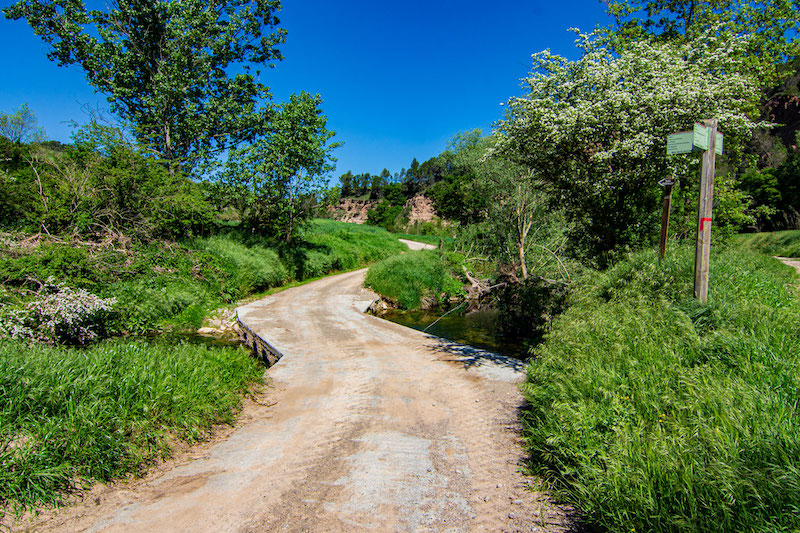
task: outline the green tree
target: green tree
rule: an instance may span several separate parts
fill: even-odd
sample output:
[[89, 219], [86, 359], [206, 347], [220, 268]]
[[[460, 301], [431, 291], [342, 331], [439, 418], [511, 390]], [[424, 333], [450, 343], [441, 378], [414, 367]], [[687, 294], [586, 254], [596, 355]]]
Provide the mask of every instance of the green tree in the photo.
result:
[[720, 34], [749, 35], [742, 55], [745, 60], [741, 66], [747, 68], [763, 82], [769, 84], [776, 82], [785, 74], [784, 70], [799, 58], [800, 42], [797, 38], [797, 30], [800, 23], [800, 0], [766, 0], [755, 2], [739, 0], [604, 0], [609, 14], [614, 18], [615, 23], [610, 33], [617, 46], [623, 48], [628, 43], [647, 38], [680, 43], [690, 42], [712, 29], [717, 29]]
[[[499, 151], [532, 170], [536, 178], [553, 185], [556, 201], [567, 208], [566, 213], [573, 225], [572, 238], [589, 257], [621, 246], [647, 243], [657, 232], [660, 194], [656, 181], [668, 175], [680, 178], [682, 191], [697, 186], [697, 156], [665, 156], [666, 135], [689, 128], [701, 118], [719, 117], [721, 130], [726, 135], [725, 158], [738, 163], [737, 145], [750, 137], [756, 125], [753, 119], [759, 94], [755, 80], [738, 67], [744, 62], [742, 39], [706, 37], [678, 46], [647, 41], [635, 42], [618, 55], [588, 35], [580, 41], [582, 57], [573, 62], [545, 51], [534, 55], [534, 69], [526, 80], [527, 93], [508, 102], [506, 118], [498, 126]], [[725, 221], [715, 218], [715, 225]]]
[[84, 69], [89, 83], [106, 95], [112, 110], [126, 122], [133, 124], [139, 140], [173, 165], [194, 161], [211, 152], [224, 150], [230, 143], [251, 138], [272, 115], [269, 107], [259, 107], [260, 101], [270, 97], [268, 89], [257, 80], [260, 67], [282, 58], [277, 46], [285, 41], [285, 30], [275, 28], [279, 22], [275, 14], [281, 7], [278, 0], [115, 0], [108, 12], [88, 9], [82, 0], [21, 0], [4, 9], [5, 16], [12, 19], [25, 18], [36, 34], [50, 46], [48, 57], [63, 66], [77, 64]]
[[37, 120], [35, 115], [25, 102], [15, 113], [9, 114], [0, 112], [0, 136], [5, 137], [18, 146], [24, 143], [43, 142], [45, 138], [45, 133], [43, 128], [37, 125]]
[[265, 133], [254, 143], [231, 151], [224, 167], [217, 178], [243, 200], [247, 198], [247, 204], [242, 206], [243, 222], [259, 234], [278, 237], [290, 243], [301, 225], [313, 214], [315, 197], [326, 185], [324, 174], [334, 169], [332, 152], [340, 143], [327, 143], [335, 134], [327, 129], [327, 119], [320, 107], [321, 97], [303, 92], [291, 96], [289, 101], [280, 107]]

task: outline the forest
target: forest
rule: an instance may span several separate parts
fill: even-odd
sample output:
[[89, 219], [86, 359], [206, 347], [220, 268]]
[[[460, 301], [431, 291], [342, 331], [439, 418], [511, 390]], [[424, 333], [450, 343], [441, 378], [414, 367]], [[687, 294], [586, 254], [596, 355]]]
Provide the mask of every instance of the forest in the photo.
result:
[[[584, 522], [608, 531], [790, 531], [800, 528], [800, 384], [798, 275], [772, 256], [800, 257], [800, 5], [795, 2], [611, 0], [604, 3], [614, 24], [576, 37], [576, 60], [538, 51], [519, 95], [509, 97], [490, 133], [479, 129], [457, 133], [442, 153], [397, 172], [343, 173], [331, 184], [339, 138], [329, 129], [322, 96], [302, 91], [276, 103], [259, 75], [261, 68], [279, 65], [286, 32], [278, 19], [279, 1], [120, 1], [106, 11], [89, 10], [79, 1], [20, 0], [2, 11], [7, 19], [26, 20], [58, 65], [76, 65], [108, 102], [110, 110], [74, 127], [70, 143], [50, 141], [28, 105], [0, 111], [0, 494], [0, 517], [63, 501], [71, 491], [145, 469], [171, 453], [171, 440], [201, 441], [215, 424], [232, 422], [243, 395], [258, 385], [263, 366], [241, 347], [200, 344], [189, 335], [212, 316], [229, 314], [238, 302], [317, 277], [368, 266], [367, 285], [399, 309], [496, 308], [505, 334], [523, 339], [529, 347], [523, 425], [529, 472], [539, 474], [554, 494], [577, 507]], [[691, 295], [700, 174], [698, 154], [666, 155], [667, 136], [717, 117], [725, 148], [717, 158], [709, 304], [701, 304]], [[657, 255], [664, 178], [675, 179], [666, 259]], [[437, 218], [421, 225], [409, 221], [409, 201], [419, 195], [430, 199]], [[368, 205], [366, 225], [335, 221], [347, 200]], [[437, 252], [406, 252], [397, 236], [439, 244]]]

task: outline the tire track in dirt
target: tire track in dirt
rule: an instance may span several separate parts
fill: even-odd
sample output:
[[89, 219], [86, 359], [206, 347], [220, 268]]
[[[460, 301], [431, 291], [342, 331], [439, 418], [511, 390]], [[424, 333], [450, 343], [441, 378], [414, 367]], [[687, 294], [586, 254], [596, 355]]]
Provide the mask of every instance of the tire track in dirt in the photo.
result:
[[240, 319], [285, 355], [267, 374], [272, 384], [260, 407], [245, 412], [246, 422], [223, 440], [200, 450], [194, 459], [130, 483], [93, 492], [84, 502], [26, 523], [35, 531], [563, 531], [569, 527], [568, 512], [531, 487], [536, 481], [518, 473], [523, 456], [517, 412], [523, 402], [517, 385], [524, 375], [521, 363], [487, 352], [454, 344], [362, 313], [374, 296], [362, 289], [364, 270], [327, 278], [277, 294], [239, 309]]

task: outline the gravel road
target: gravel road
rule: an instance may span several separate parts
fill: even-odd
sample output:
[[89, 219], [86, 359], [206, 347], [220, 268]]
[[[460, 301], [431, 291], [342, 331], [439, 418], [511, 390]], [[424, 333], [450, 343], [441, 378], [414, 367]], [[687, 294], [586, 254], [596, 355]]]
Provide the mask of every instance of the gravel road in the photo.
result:
[[523, 365], [517, 361], [438, 339], [362, 313], [375, 296], [362, 288], [365, 270], [334, 276], [282, 292], [239, 309], [240, 318], [285, 355], [266, 373], [271, 385], [258, 402], [249, 402], [238, 427], [222, 432], [214, 442], [190, 449], [144, 478], [93, 489], [78, 503], [16, 526], [38, 531], [156, 531], [160, 532], [289, 531], [561, 531], [569, 527], [568, 513], [535, 489], [537, 481], [518, 472], [523, 456], [516, 413], [523, 402], [517, 386], [523, 375]]

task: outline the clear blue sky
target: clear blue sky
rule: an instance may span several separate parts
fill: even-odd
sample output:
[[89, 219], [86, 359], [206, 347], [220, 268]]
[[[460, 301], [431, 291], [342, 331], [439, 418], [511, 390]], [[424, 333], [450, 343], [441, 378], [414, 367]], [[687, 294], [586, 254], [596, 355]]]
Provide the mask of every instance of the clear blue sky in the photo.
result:
[[[330, 126], [345, 145], [337, 150], [337, 176], [346, 171], [378, 173], [385, 167], [394, 173], [407, 166], [415, 156], [420, 162], [445, 150], [447, 141], [460, 131], [482, 128], [486, 131], [502, 116], [500, 103], [521, 92], [520, 80], [531, 69], [530, 55], [546, 48], [571, 58], [577, 57], [570, 26], [586, 31], [608, 22], [601, 0], [546, 2], [514, 0], [476, 1], [409, 0], [402, 2], [355, 0], [285, 0], [280, 23], [289, 33], [283, 49], [285, 60], [262, 74], [262, 82], [271, 87], [277, 101], [287, 100], [289, 94], [303, 90], [321, 94]], [[60, 68], [46, 59], [46, 47], [24, 22], [0, 19], [0, 111], [13, 112], [23, 103], [28, 103], [51, 139], [69, 142], [69, 121], [86, 122], [85, 107], [105, 108], [105, 97], [92, 91], [79, 67]], [[3, 8], [11, 1], [0, 0]]]

